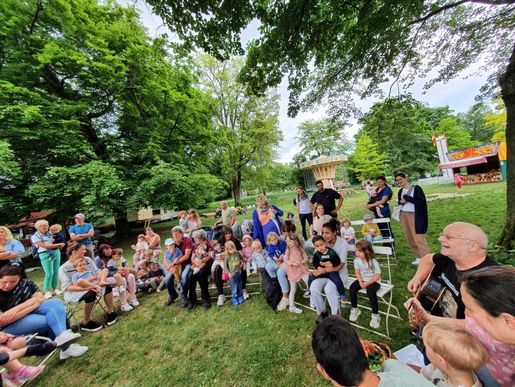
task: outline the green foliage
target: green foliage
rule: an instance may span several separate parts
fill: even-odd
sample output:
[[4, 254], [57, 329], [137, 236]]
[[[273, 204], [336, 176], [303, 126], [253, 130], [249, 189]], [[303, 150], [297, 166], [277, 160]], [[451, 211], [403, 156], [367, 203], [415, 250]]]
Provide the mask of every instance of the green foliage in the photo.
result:
[[436, 128], [435, 135], [440, 135], [445, 133], [448, 143], [448, 147], [450, 151], [466, 148], [480, 144], [480, 141], [473, 141], [471, 138], [471, 134], [463, 129], [456, 118], [450, 117], [441, 120]]
[[297, 138], [301, 146], [300, 154], [307, 160], [313, 159], [322, 155], [327, 156], [340, 155], [347, 152], [350, 148], [350, 144], [345, 135], [343, 124], [339, 121], [328, 118], [317, 120], [310, 120], [304, 121], [299, 125]]
[[487, 122], [487, 117], [491, 116], [494, 113], [490, 106], [484, 103], [480, 102], [470, 107], [465, 114], [460, 115], [462, 126], [464, 130], [470, 133], [471, 139], [479, 142], [480, 143], [485, 143], [490, 141], [497, 129], [497, 126]]
[[494, 101], [496, 105], [495, 107], [496, 113], [493, 112], [483, 117], [486, 126], [493, 128], [494, 132], [492, 136], [491, 141], [506, 141], [506, 135], [507, 115], [506, 108], [501, 98]]
[[384, 153], [380, 153], [378, 144], [371, 139], [365, 132], [358, 138], [353, 154], [351, 155], [349, 169], [356, 174], [359, 181], [365, 181], [369, 179], [373, 179], [378, 175], [384, 172], [384, 167], [386, 156]]

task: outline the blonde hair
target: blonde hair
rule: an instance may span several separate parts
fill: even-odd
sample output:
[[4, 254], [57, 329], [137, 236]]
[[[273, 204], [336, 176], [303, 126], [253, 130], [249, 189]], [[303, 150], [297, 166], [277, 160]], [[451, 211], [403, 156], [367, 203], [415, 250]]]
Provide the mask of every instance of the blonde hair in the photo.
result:
[[77, 267], [80, 263], [84, 263], [83, 262], [87, 264], [87, 260], [85, 258], [81, 257], [80, 257], [76, 259], [72, 262], [72, 264], [74, 268]]
[[49, 224], [47, 220], [42, 219], [37, 221], [36, 221], [34, 225], [34, 228], [39, 231], [39, 228], [45, 225], [48, 226], [49, 226]]
[[257, 249], [261, 249], [263, 248], [261, 243], [260, 240], [254, 240], [251, 245], [252, 248]]
[[349, 218], [343, 218], [341, 222], [342, 226], [347, 222], [349, 225], [350, 227], [351, 225], [351, 220], [350, 222]]
[[262, 204], [269, 205], [267, 197], [263, 194], [258, 194], [256, 197], [256, 203], [259, 202]]
[[424, 343], [432, 349], [437, 354], [447, 361], [450, 366], [458, 370], [467, 371], [475, 371], [481, 368], [488, 358], [488, 353], [484, 346], [469, 333], [464, 329], [444, 322], [432, 321], [425, 326], [423, 332]]
[[145, 234], [139, 234], [137, 238], [138, 239], [145, 239], [146, 238]]
[[6, 235], [6, 240], [13, 240], [14, 238], [11, 231], [6, 227], [4, 226], [0, 226], [0, 229], [4, 231]]
[[267, 244], [270, 244], [271, 240], [271, 238], [276, 237], [274, 238], [278, 239], [280, 238], [278, 234], [272, 231], [273, 232], [269, 232], [267, 236]]
[[225, 246], [226, 253], [229, 248], [236, 250], [236, 246], [233, 241], [227, 241], [224, 246]]
[[51, 230], [53, 229], [57, 231], [55, 232], [59, 232], [62, 231], [62, 226], [59, 224], [54, 224], [50, 226], [49, 229]]
[[112, 250], [112, 255], [115, 256], [115, 255], [118, 256], [122, 256], [123, 254], [123, 249], [119, 248], [116, 248]]

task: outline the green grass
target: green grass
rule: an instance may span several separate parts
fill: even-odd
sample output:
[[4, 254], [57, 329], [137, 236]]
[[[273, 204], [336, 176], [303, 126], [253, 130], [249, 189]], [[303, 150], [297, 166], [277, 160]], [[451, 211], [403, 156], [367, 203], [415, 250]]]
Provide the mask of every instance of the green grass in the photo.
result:
[[[36, 385], [47, 386], [121, 385], [126, 386], [188, 385], [247, 386], [326, 386], [327, 384], [317, 372], [310, 346], [310, 337], [316, 317], [314, 313], [307, 310], [301, 315], [293, 315], [287, 312], [275, 313], [266, 305], [263, 295], [255, 296], [238, 308], [227, 305], [222, 308], [213, 307], [208, 311], [199, 308], [190, 314], [177, 305], [167, 308], [163, 306], [167, 294], [162, 293], [139, 298], [142, 305], [129, 314], [121, 315], [117, 324], [94, 334], [84, 333], [81, 343], [90, 347], [90, 351], [82, 357], [59, 365], [56, 357], [50, 361], [43, 376], [38, 379]], [[429, 226], [428, 241], [432, 251], [439, 251], [437, 237], [445, 225], [457, 220], [475, 223], [486, 231], [492, 241], [500, 234], [505, 214], [505, 183], [465, 186], [462, 192], [468, 196], [429, 202]], [[393, 267], [394, 303], [400, 308], [408, 296], [405, 286], [416, 270], [410, 263], [413, 257], [405, 241], [399, 223], [393, 222], [393, 229], [396, 236], [398, 263]], [[358, 332], [362, 338], [386, 341], [395, 351], [408, 343], [410, 339], [406, 313], [402, 310], [404, 321], [393, 320], [390, 326], [393, 340], [387, 341], [364, 331]], [[339, 218], [360, 219], [367, 211], [364, 207], [367, 194], [361, 193], [346, 199]], [[294, 192], [269, 194], [271, 201], [286, 212], [294, 210], [292, 200]], [[425, 194], [458, 193], [454, 186], [424, 186]], [[175, 221], [153, 225], [163, 240], [169, 236]], [[30, 277], [41, 284], [42, 272], [32, 272]], [[128, 251], [133, 239], [117, 245]], [[369, 314], [365, 313], [359, 318], [362, 323], [368, 324]], [[254, 204], [254, 197], [244, 198], [243, 205]], [[203, 213], [211, 210], [219, 204], [212, 203]], [[215, 220], [202, 220], [205, 225], [213, 224]], [[238, 218], [251, 218], [251, 212]]]

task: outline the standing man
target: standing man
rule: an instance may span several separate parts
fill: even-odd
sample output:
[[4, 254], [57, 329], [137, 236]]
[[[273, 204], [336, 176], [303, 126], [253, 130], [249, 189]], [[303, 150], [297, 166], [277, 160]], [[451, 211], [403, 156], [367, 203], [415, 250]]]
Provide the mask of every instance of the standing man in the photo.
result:
[[69, 229], [70, 239], [80, 244], [85, 246], [86, 250], [85, 256], [86, 255], [93, 259], [94, 257], [94, 248], [92, 239], [94, 234], [94, 227], [89, 223], [85, 223], [85, 215], [82, 213], [77, 213], [74, 218], [76, 224]]
[[[337, 219], [337, 213], [340, 209], [342, 205], [344, 200], [342, 196], [335, 190], [329, 188], [325, 189], [322, 180], [318, 180], [315, 184], [318, 191], [313, 194], [311, 198], [311, 203], [313, 204], [313, 208], [316, 208], [316, 205], [321, 204], [324, 206], [324, 213], [333, 217]], [[339, 199], [338, 200], [338, 205], [335, 205], [335, 200]]]
[[221, 214], [221, 218], [214, 224], [215, 229], [218, 226], [227, 226], [231, 227], [235, 236], [240, 237], [241, 232], [238, 221], [237, 222], [236, 212], [234, 208], [229, 207], [226, 201], [220, 201]]

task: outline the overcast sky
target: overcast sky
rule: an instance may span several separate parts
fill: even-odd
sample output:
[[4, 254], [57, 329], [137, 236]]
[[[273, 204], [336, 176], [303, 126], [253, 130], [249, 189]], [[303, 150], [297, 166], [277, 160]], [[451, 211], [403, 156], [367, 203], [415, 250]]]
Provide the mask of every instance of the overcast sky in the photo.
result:
[[[475, 103], [474, 98], [479, 92], [480, 87], [486, 82], [486, 76], [473, 75], [473, 70], [444, 84], [439, 82], [423, 94], [423, 84], [428, 79], [417, 79], [409, 91], [415, 99], [425, 102], [432, 107], [449, 105], [456, 113], [465, 111]], [[326, 107], [322, 106], [311, 112], [300, 112], [295, 119], [287, 116], [288, 95], [286, 78], [282, 83], [279, 88], [281, 98], [280, 103], [280, 126], [284, 138], [277, 152], [277, 161], [284, 162], [290, 162], [299, 149], [296, 141], [297, 127], [299, 123], [307, 119], [317, 119], [325, 116]], [[146, 27], [150, 35], [155, 36], [166, 33], [172, 38], [172, 35], [165, 25], [160, 17], [152, 13], [151, 7], [142, 0], [117, 0], [124, 5], [133, 5], [140, 11], [140, 20]], [[257, 22], [253, 22], [242, 33], [242, 40], [244, 45], [258, 35]], [[356, 101], [356, 105], [365, 113], [378, 99], [371, 98]], [[359, 129], [356, 122], [346, 128], [346, 132], [349, 138], [353, 137]]]

